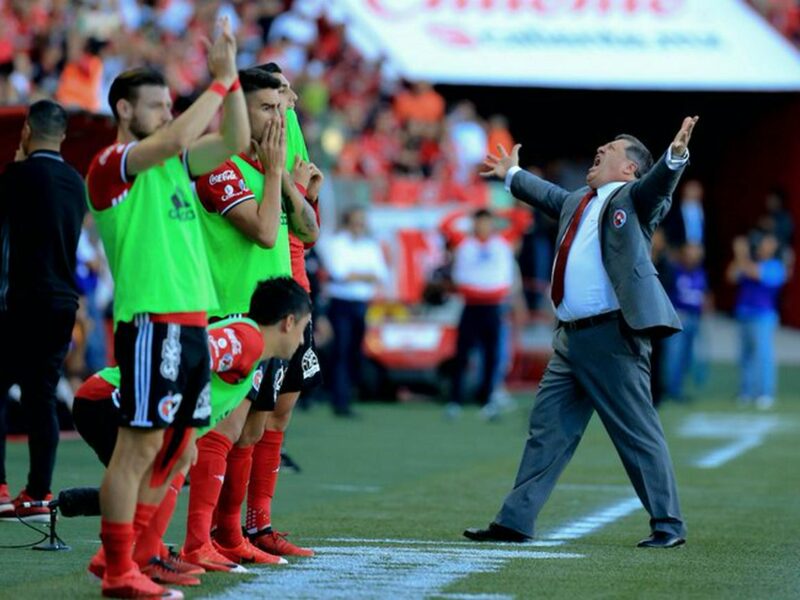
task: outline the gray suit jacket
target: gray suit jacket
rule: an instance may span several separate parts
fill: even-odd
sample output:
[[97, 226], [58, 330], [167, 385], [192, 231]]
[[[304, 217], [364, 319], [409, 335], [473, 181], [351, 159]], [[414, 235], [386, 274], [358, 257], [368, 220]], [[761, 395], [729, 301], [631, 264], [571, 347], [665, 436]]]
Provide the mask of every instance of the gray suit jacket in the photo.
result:
[[[680, 321], [666, 293], [657, 277], [657, 271], [651, 260], [651, 240], [653, 232], [666, 215], [672, 203], [672, 195], [683, 171], [668, 169], [665, 154], [643, 178], [621, 186], [607, 198], [600, 215], [600, 240], [603, 263], [619, 302], [623, 318], [629, 327], [644, 334], [659, 336], [670, 335], [682, 329]], [[589, 190], [588, 186], [571, 193], [524, 170], [512, 176], [511, 191], [515, 197], [532, 205], [559, 221], [558, 242], [563, 238], [570, 221], [581, 199]]]

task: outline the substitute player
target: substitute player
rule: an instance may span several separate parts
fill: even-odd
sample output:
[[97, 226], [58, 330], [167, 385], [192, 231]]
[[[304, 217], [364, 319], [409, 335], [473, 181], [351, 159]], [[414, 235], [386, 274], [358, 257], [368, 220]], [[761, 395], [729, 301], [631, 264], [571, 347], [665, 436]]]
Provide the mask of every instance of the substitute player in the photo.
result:
[[[196, 180], [196, 190], [204, 208], [201, 219], [208, 246], [212, 277], [220, 298], [220, 307], [213, 313], [220, 318], [248, 311], [246, 300], [259, 278], [291, 276], [289, 228], [303, 239], [313, 242], [318, 234], [316, 217], [297, 188], [290, 173], [284, 170], [286, 152], [284, 114], [278, 90], [281, 84], [275, 77], [254, 68], [240, 72], [253, 138], [250, 150], [233, 157], [207, 176]], [[197, 493], [190, 493], [189, 524], [183, 555], [186, 560], [213, 570], [219, 562], [218, 553], [235, 562], [274, 562], [274, 556], [256, 548], [241, 534], [241, 506], [244, 500], [252, 464], [253, 446], [262, 436], [267, 415], [258, 404], [248, 407], [243, 405], [198, 444], [198, 462], [191, 475], [193, 481], [202, 480]], [[226, 460], [223, 489], [218, 492], [219, 476], [217, 465], [223, 456]], [[210, 523], [216, 506], [216, 525], [213, 549], [209, 547]]]
[[[293, 410], [302, 392], [308, 392], [321, 384], [320, 366], [313, 340], [313, 324], [309, 322], [303, 344], [290, 362], [275, 410], [268, 414], [265, 429], [253, 452], [253, 462], [247, 495], [246, 531], [252, 543], [263, 550], [276, 555], [312, 556], [313, 550], [296, 546], [287, 540], [285, 535], [272, 529], [271, 507], [281, 464], [281, 449]], [[317, 225], [319, 224], [318, 198], [323, 181], [323, 173], [312, 163], [308, 163], [308, 153], [294, 107], [298, 97], [278, 65], [273, 62], [257, 67], [279, 79], [281, 86], [279, 90], [286, 117], [287, 165], [299, 166], [294, 170], [302, 175], [295, 181], [305, 188], [305, 218], [309, 218], [313, 211]], [[292, 229], [289, 233], [291, 267], [293, 277], [309, 293], [310, 285], [305, 266], [305, 251], [316, 241], [304, 238]]]
[[[251, 318], [231, 318], [213, 323], [208, 329], [208, 346], [211, 359], [211, 420], [208, 427], [198, 431], [198, 446], [207, 436], [215, 433], [211, 429], [233, 412], [242, 400], [273, 407], [283, 376], [283, 359], [289, 359], [302, 342], [305, 325], [310, 319], [310, 301], [306, 292], [289, 277], [260, 281], [252, 297], [249, 312]], [[73, 408], [73, 418], [78, 432], [94, 450], [103, 464], [108, 465], [117, 437], [116, 430], [106, 425], [119, 419], [119, 391], [120, 371], [118, 367], [109, 367], [90, 377], [76, 392]], [[160, 582], [182, 585], [196, 585], [200, 583], [186, 566], [164, 547], [162, 540], [183, 481], [175, 481], [147, 529], [137, 537], [134, 557], [144, 573]], [[210, 490], [202, 487], [202, 478], [195, 479], [196, 467], [193, 474], [191, 491], [208, 498]], [[243, 568], [222, 558], [213, 570], [226, 570], [244, 572]], [[225, 475], [225, 456], [214, 471], [213, 462], [205, 463], [214, 473], [216, 481]], [[105, 565], [96, 560], [89, 570], [99, 577], [103, 576]], [[197, 537], [202, 534], [195, 529], [187, 531], [187, 537]], [[256, 370], [259, 363], [266, 366], [266, 370]], [[262, 380], [272, 383], [262, 387]], [[274, 563], [286, 561], [275, 557]]]
[[[217, 304], [197, 215], [199, 210], [192, 193], [190, 175], [204, 174], [247, 145], [249, 130], [243, 94], [237, 88], [236, 45], [227, 20], [223, 20], [219, 35], [209, 47], [208, 64], [214, 83], [181, 116], [173, 120], [169, 90], [161, 74], [144, 68], [124, 72], [113, 81], [108, 99], [118, 126], [117, 143], [101, 151], [94, 159], [87, 174], [88, 200], [107, 253], [114, 282], [115, 358], [120, 367], [120, 427], [116, 445], [101, 487], [101, 537], [106, 563], [101, 591], [107, 597], [183, 597], [180, 593], [160, 587], [143, 574], [131, 556], [135, 529], [146, 529], [170, 482], [193, 457], [193, 427], [206, 425], [210, 416], [208, 354], [205, 329], [208, 310]], [[224, 101], [224, 115], [220, 133], [202, 135]]]

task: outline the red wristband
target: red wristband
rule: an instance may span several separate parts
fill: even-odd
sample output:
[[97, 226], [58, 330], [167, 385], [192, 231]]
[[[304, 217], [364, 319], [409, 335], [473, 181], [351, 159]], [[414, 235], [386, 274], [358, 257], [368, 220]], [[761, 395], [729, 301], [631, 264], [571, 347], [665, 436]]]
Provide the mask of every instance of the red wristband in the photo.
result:
[[241, 89], [241, 85], [238, 76], [237, 78], [233, 83], [228, 89], [228, 93], [231, 93]]
[[228, 94], [228, 90], [221, 82], [215, 81], [209, 86], [208, 90], [213, 92], [219, 95], [223, 98]]

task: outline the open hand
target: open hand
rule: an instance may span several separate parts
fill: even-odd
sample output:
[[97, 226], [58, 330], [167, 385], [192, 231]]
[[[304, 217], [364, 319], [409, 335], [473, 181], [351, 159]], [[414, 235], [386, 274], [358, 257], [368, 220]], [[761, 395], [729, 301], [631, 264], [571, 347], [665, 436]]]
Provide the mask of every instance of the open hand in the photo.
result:
[[671, 147], [673, 157], [679, 158], [685, 156], [688, 150], [688, 146], [694, 127], [699, 119], [699, 115], [692, 117], [686, 117], [683, 121], [681, 128], [673, 140]]
[[516, 144], [512, 149], [511, 154], [508, 154], [503, 146], [498, 143], [497, 148], [499, 156], [488, 154], [483, 163], [487, 170], [480, 171], [480, 175], [487, 178], [491, 177], [495, 177], [504, 180], [508, 171], [512, 166], [519, 166], [519, 151], [522, 145]]
[[219, 20], [220, 31], [212, 44], [206, 39], [202, 40], [208, 52], [208, 69], [213, 78], [228, 86], [234, 82], [237, 76], [236, 61], [236, 54], [237, 50], [235, 37], [232, 32], [230, 21], [226, 16]]

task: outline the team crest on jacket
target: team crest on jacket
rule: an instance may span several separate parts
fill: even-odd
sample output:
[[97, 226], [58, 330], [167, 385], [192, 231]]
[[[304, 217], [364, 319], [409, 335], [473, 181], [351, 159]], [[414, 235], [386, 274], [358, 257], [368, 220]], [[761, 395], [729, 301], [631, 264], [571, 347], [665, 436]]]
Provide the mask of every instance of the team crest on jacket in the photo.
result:
[[622, 209], [618, 209], [614, 211], [612, 219], [613, 224], [617, 229], [621, 228], [625, 224], [627, 220], [627, 216], [626, 212]]

